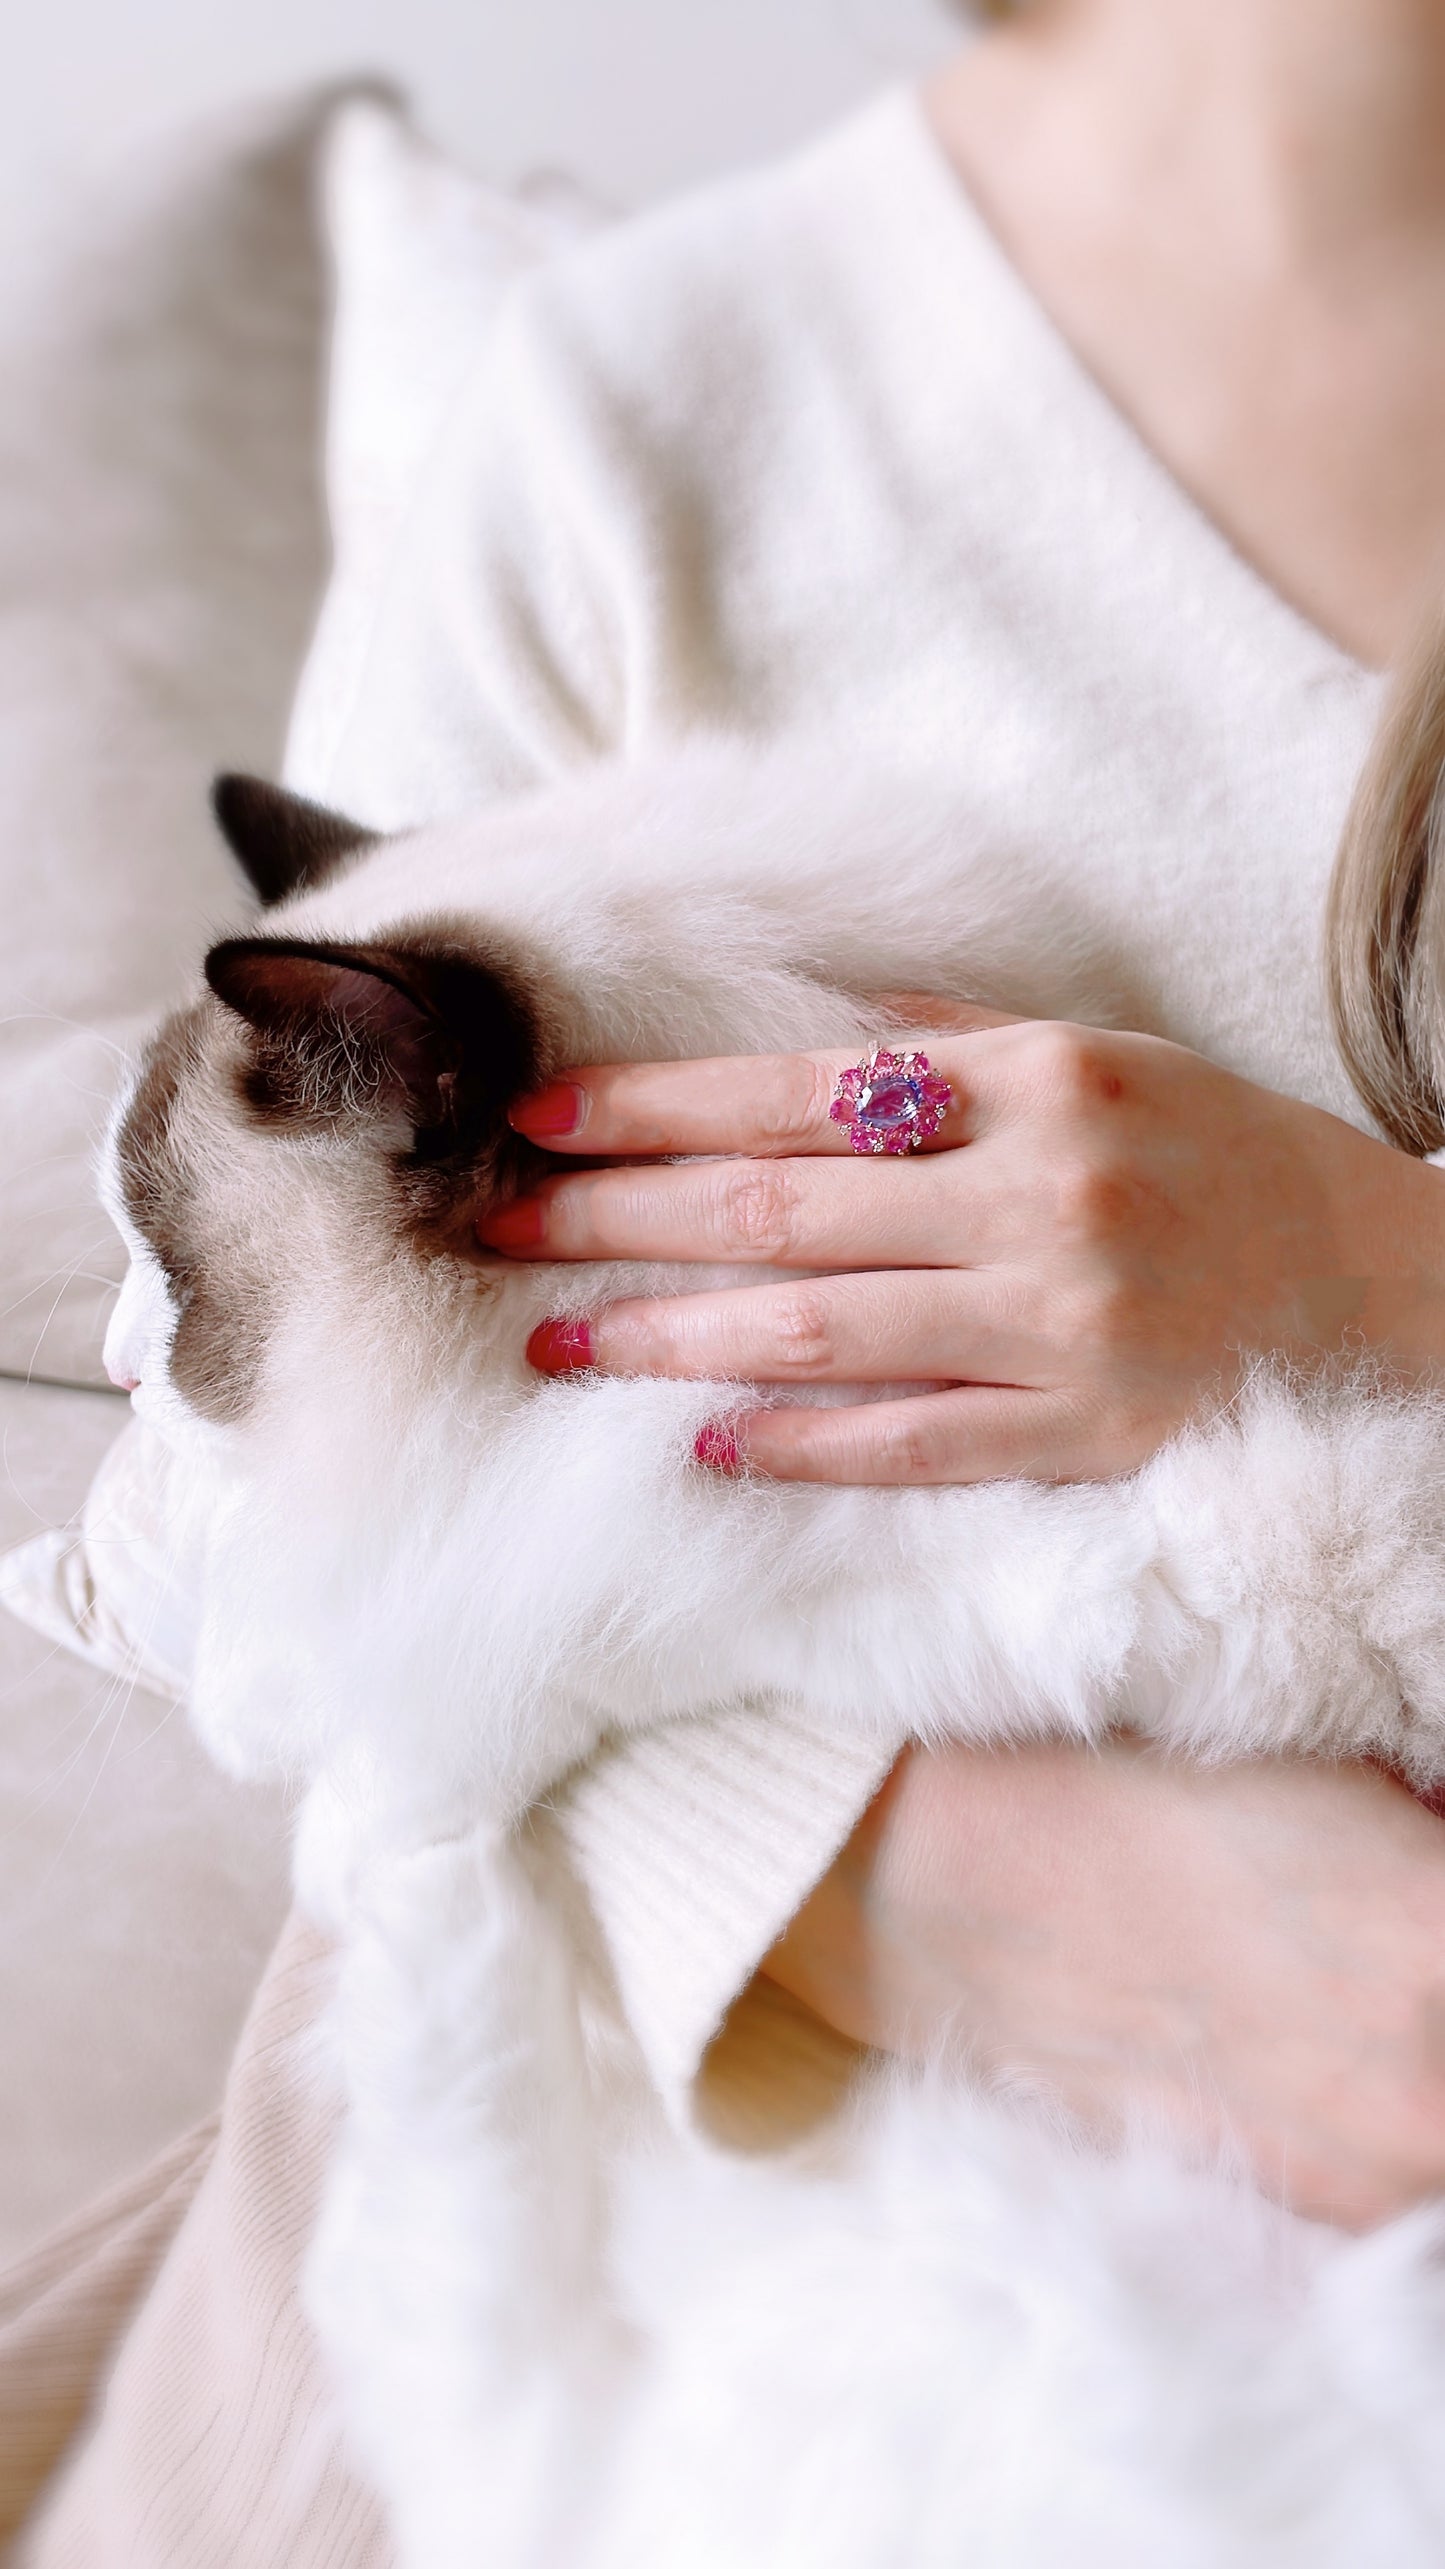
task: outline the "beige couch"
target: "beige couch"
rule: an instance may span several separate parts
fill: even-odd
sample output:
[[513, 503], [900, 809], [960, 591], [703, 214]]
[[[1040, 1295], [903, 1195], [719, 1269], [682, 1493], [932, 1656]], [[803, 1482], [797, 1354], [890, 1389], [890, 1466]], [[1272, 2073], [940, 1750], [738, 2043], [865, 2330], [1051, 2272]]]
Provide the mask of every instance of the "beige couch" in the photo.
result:
[[188, 1654], [184, 1563], [171, 1580], [162, 1452], [129, 1441], [78, 1524], [90, 1476], [127, 1421], [99, 1355], [121, 1256], [94, 1198], [94, 1154], [129, 1048], [182, 989], [207, 939], [246, 915], [246, 896], [209, 819], [207, 788], [218, 767], [280, 771], [287, 740], [312, 769], [367, 636], [414, 479], [511, 282], [597, 220], [596, 208], [560, 181], [503, 194], [450, 165], [420, 141], [389, 93], [354, 82], [197, 132], [77, 214], [73, 244], [50, 244], [34, 294], [0, 334], [11, 427], [0, 482], [0, 762], [4, 937], [0, 1024], [0, 1417], [9, 1469], [0, 1488], [1, 1599], [0, 1684], [0, 2055], [16, 2110], [0, 2119], [0, 2262], [211, 2109], [242, 2010], [285, 1907], [285, 1811], [212, 1775], [190, 1742], [176, 1696]]
[[[241, 892], [208, 824], [206, 782], [220, 764], [276, 770], [291, 692], [326, 572], [320, 420], [330, 298], [317, 181], [337, 100], [326, 92], [202, 130], [116, 182], [10, 293], [0, 353], [7, 390], [0, 448], [0, 1260], [0, 1550], [75, 1515], [94, 1466], [127, 1417], [100, 1370], [100, 1342], [119, 1254], [94, 1206], [91, 1160], [127, 1042], [174, 994], [206, 931], [242, 914]], [[0, 2262], [211, 2108], [244, 2006], [285, 1907], [284, 1814], [272, 1800], [229, 1786], [207, 1769], [174, 1706], [81, 1662], [44, 1635], [0, 1613]]]

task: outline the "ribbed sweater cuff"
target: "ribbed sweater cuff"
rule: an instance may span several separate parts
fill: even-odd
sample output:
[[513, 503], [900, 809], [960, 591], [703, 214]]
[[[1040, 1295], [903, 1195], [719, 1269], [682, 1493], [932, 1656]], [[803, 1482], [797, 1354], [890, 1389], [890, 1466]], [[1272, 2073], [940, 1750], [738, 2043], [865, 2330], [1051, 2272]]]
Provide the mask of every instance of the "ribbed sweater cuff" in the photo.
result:
[[610, 1747], [557, 1797], [556, 1817], [604, 1938], [623, 2009], [668, 2109], [680, 2122], [694, 2119], [700, 2065], [731, 2006], [849, 1835], [902, 1747], [858, 1746], [823, 1734], [789, 1712], [748, 1708], [658, 1729]]

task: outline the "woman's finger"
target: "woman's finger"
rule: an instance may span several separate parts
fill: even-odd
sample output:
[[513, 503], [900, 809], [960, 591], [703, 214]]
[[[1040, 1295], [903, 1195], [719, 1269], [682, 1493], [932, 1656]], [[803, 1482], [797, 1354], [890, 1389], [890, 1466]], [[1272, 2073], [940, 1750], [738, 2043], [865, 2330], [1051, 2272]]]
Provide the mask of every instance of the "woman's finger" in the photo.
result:
[[1062, 1391], [976, 1385], [848, 1408], [789, 1407], [745, 1412], [704, 1429], [697, 1442], [698, 1462], [729, 1475], [754, 1470], [778, 1480], [842, 1485], [915, 1486], [966, 1484], [1007, 1477], [1054, 1481], [1096, 1477], [1123, 1467], [1091, 1456], [1085, 1416], [1077, 1399]]
[[528, 1358], [542, 1373], [557, 1374], [586, 1370], [681, 1379], [740, 1379], [762, 1382], [1014, 1382], [1034, 1379], [1029, 1367], [1039, 1354], [1019, 1326], [1016, 1295], [1006, 1311], [987, 1280], [938, 1269], [815, 1279], [750, 1289], [615, 1302], [589, 1322], [566, 1319], [542, 1322], [529, 1343]]
[[[589, 1066], [571, 1071], [548, 1087], [515, 1103], [509, 1112], [514, 1128], [550, 1151], [593, 1158], [728, 1152], [763, 1157], [849, 1153], [848, 1131], [829, 1114], [837, 1078], [861, 1054], [834, 1051], [771, 1056], [725, 1057], [698, 1061]], [[952, 1035], [925, 1049], [931, 1066], [954, 1087], [954, 1102], [927, 1148], [953, 1148], [970, 1137], [970, 1121], [963, 1067], [969, 1038]]]
[[820, 1158], [712, 1160], [676, 1165], [642, 1164], [561, 1176], [487, 1214], [476, 1227], [480, 1243], [509, 1255], [538, 1260], [634, 1259], [825, 1268], [963, 1266], [970, 1254], [967, 1227], [956, 1178], [942, 1179], [969, 1155], [951, 1154], [929, 1159], [881, 1159], [843, 1163]]

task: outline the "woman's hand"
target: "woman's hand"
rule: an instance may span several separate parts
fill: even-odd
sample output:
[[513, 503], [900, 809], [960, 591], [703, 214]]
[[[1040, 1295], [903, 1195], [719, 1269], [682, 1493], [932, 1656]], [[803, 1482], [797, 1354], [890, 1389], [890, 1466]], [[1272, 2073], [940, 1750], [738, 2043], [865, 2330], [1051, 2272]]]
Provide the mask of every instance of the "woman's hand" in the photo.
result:
[[1097, 1754], [1069, 1746], [908, 1752], [838, 1860], [763, 1965], [769, 1975], [850, 2036], [907, 2057], [958, 2047], [986, 2072], [1041, 2081], [1097, 2133], [1115, 2135], [1142, 2115], [1206, 2144], [1232, 2135], [1264, 2188], [1311, 2216], [1365, 2228], [1445, 2190], [1445, 1840], [1440, 1823], [1374, 1768], [1271, 1761], [1202, 1771], [1122, 1740]]
[[[882, 1482], [1108, 1475], [1140, 1461], [1256, 1349], [1309, 1358], [1348, 1344], [1379, 1347], [1407, 1372], [1445, 1361], [1445, 1179], [1326, 1114], [1260, 1089], [1157, 1039], [991, 1017], [975, 1011], [966, 1032], [922, 1039], [957, 1099], [934, 1147], [903, 1161], [854, 1161], [827, 1111], [840, 1056], [585, 1068], [514, 1110], [517, 1127], [555, 1151], [629, 1162], [559, 1176], [482, 1226], [490, 1245], [537, 1259], [661, 1258], [820, 1268], [818, 1280], [613, 1304], [589, 1329], [545, 1324], [531, 1350], [541, 1366], [775, 1382], [945, 1381], [956, 1388], [866, 1407], [750, 1411], [702, 1453], [792, 1478]], [[990, 2068], [1043, 2081], [1094, 2127], [1116, 2130], [1148, 2111], [1203, 2140], [1231, 2132], [1266, 2185], [1306, 2212], [1363, 2226], [1445, 2189], [1445, 1843], [1437, 1821], [1374, 1769], [1270, 1762], [1203, 1772], [1123, 1741], [1093, 1755], [1068, 1746], [911, 1752], [765, 1965], [771, 1976], [847, 2033], [897, 2053], [932, 2050], [951, 2033]], [[680, 1153], [727, 1154], [692, 1166], [655, 1164]]]
[[[540, 1367], [798, 1384], [914, 1381], [949, 1387], [869, 1405], [752, 1409], [700, 1441], [702, 1459], [800, 1480], [942, 1484], [1021, 1474], [1048, 1479], [1105, 1477], [1139, 1464], [1256, 1350], [1307, 1358], [1348, 1345], [1379, 1348], [1407, 1373], [1445, 1359], [1445, 1178], [1326, 1113], [1255, 1086], [1161, 1039], [971, 1013], [969, 1032], [922, 1038], [957, 1101], [933, 1146], [909, 1158], [855, 1160], [827, 1112], [840, 1055], [583, 1068], [513, 1109], [515, 1126], [553, 1151], [628, 1162], [551, 1179], [481, 1224], [482, 1241], [511, 1255], [547, 1260], [669, 1259], [823, 1270], [821, 1277], [687, 1297], [618, 1301], [593, 1324], [544, 1324], [528, 1352]], [[727, 1154], [679, 1167], [666, 1154]]]

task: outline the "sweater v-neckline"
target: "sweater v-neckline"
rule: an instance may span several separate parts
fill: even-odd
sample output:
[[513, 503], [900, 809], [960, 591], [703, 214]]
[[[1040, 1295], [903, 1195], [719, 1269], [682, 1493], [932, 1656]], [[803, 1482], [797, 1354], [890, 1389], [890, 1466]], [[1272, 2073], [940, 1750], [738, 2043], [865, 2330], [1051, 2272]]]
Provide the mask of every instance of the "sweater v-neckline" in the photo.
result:
[[1121, 496], [1135, 545], [1140, 537], [1140, 502], [1146, 495], [1155, 521], [1171, 535], [1169, 554], [1192, 554], [1202, 588], [1216, 595], [1234, 631], [1248, 619], [1267, 644], [1273, 627], [1274, 659], [1284, 650], [1312, 677], [1382, 690], [1387, 674], [1361, 659], [1300, 608], [1239, 545], [1161, 456], [1091, 367], [1015, 264], [935, 132], [916, 85], [901, 82], [887, 89], [858, 120], [887, 150], [894, 178], [902, 167], [915, 188], [918, 216], [942, 238], [951, 232], [963, 262], [986, 280], [997, 312], [1030, 354], [1035, 377], [1048, 377]]

